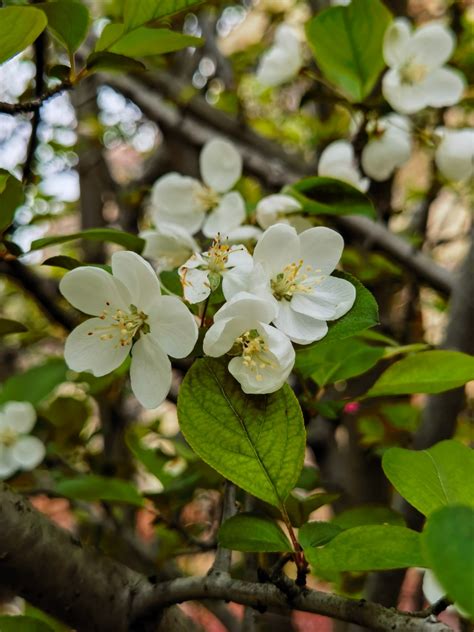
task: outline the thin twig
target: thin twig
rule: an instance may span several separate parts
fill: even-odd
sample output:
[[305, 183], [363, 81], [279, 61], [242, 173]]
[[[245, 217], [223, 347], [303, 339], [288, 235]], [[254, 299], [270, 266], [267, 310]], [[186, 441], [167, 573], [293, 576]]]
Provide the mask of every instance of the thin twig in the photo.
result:
[[[226, 481], [223, 496], [222, 509], [221, 524], [237, 513], [236, 500], [236, 486], [229, 481]], [[232, 551], [218, 545], [214, 562], [208, 574], [211, 575], [215, 575], [221, 573], [229, 574], [232, 555]]]
[[15, 114], [35, 112], [49, 99], [58, 94], [72, 88], [71, 82], [65, 80], [56, 86], [45, 91], [41, 94], [30, 100], [25, 102], [15, 103], [11, 104], [11, 103], [0, 102], [0, 113], [15, 115]]

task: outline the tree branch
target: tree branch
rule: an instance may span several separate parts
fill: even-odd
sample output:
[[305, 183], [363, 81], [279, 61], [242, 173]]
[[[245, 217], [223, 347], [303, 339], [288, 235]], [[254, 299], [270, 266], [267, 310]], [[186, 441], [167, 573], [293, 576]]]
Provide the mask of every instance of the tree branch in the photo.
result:
[[54, 96], [73, 87], [70, 81], [63, 81], [56, 86], [45, 91], [40, 95], [26, 102], [14, 103], [13, 104], [4, 102], [0, 102], [0, 113], [15, 115], [15, 114], [35, 112], [40, 109], [45, 102]]

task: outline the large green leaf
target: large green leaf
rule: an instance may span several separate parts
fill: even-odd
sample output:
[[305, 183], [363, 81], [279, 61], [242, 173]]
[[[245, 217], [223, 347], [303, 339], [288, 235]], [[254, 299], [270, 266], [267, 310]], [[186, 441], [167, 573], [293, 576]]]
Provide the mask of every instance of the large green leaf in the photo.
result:
[[172, 31], [168, 29], [156, 29], [144, 27], [140, 27], [129, 32], [124, 32], [124, 25], [120, 24], [109, 24], [104, 30], [96, 45], [96, 51], [107, 51], [129, 57], [143, 57], [163, 54], [180, 50], [190, 46], [194, 47], [202, 45], [202, 39], [188, 35]]
[[8, 335], [14, 333], [22, 333], [27, 331], [27, 327], [21, 323], [14, 320], [4, 318], [0, 318], [0, 337]]
[[386, 370], [366, 394], [365, 397], [371, 397], [418, 393], [438, 393], [459, 387], [474, 379], [474, 357], [456, 351], [434, 350], [414, 354], [397, 361]]
[[120, 230], [105, 228], [93, 228], [66, 235], [61, 235], [42, 238], [32, 241], [31, 250], [36, 250], [44, 248], [51, 245], [66, 243], [73, 240], [80, 239], [85, 239], [95, 241], [102, 241], [116, 243], [130, 250], [140, 253], [144, 247], [145, 241], [137, 236]]
[[146, 66], [141, 62], [133, 58], [105, 51], [92, 53], [87, 59], [87, 69], [91, 72], [99, 72], [103, 71], [112, 72], [140, 72], [146, 70]]
[[219, 529], [218, 540], [220, 545], [229, 549], [247, 552], [285, 552], [292, 551], [292, 547], [287, 537], [277, 523], [271, 519], [249, 513], [243, 513], [232, 517], [225, 521]]
[[224, 476], [255, 496], [280, 508], [297, 481], [302, 468], [305, 448], [305, 432], [301, 410], [292, 389], [287, 385], [275, 393], [267, 395], [245, 395], [239, 384], [227, 371], [228, 358], [216, 359], [205, 358], [195, 361], [182, 383], [178, 400], [178, 416], [181, 429], [187, 441], [202, 459]]
[[5, 8], [0, 8], [0, 65], [17, 54], [33, 43], [40, 34], [47, 27], [47, 19], [43, 12], [33, 7], [9, 7]]
[[186, 10], [195, 5], [201, 4], [204, 0], [125, 0], [123, 15], [124, 19], [125, 30], [129, 31], [153, 21], [161, 20]]
[[306, 213], [321, 215], [351, 215], [355, 214], [362, 215], [372, 218], [376, 217], [375, 209], [370, 199], [363, 193], [349, 184], [337, 179], [325, 177], [316, 176], [303, 179], [285, 188], [285, 192], [296, 198], [301, 204]]
[[46, 623], [36, 618], [28, 616], [12, 616], [4, 615], [0, 617], [0, 632], [53, 632], [53, 629]]
[[[448, 596], [470, 616], [474, 618], [474, 511], [473, 507], [457, 506], [443, 507], [436, 511], [429, 517], [422, 536], [422, 544], [428, 565], [433, 570], [436, 577]], [[466, 483], [472, 483], [472, 479]]]
[[53, 358], [22, 373], [15, 375], [5, 381], [0, 387], [0, 404], [10, 401], [27, 401], [35, 405], [45, 398], [60, 384], [66, 380], [67, 367], [63, 359], [59, 358]]
[[314, 552], [311, 550], [315, 547], [319, 547], [325, 545], [342, 532], [342, 528], [332, 522], [313, 521], [305, 524], [299, 529], [298, 536], [298, 540], [305, 551], [310, 550], [310, 555]]
[[453, 504], [462, 504], [474, 507], [474, 454], [471, 449], [454, 440], [448, 440], [441, 442], [426, 450], [420, 451], [414, 451], [396, 447], [391, 448], [384, 453], [382, 464], [386, 476], [401, 495], [422, 514], [428, 515], [442, 506]]
[[54, 491], [63, 496], [73, 499], [88, 501], [101, 501], [120, 502], [138, 506], [142, 506], [144, 502], [143, 498], [132, 483], [123, 480], [94, 475], [86, 475], [73, 478], [60, 480], [55, 486]]
[[365, 525], [388, 524], [398, 526], [406, 526], [402, 516], [388, 507], [380, 505], [365, 505], [349, 509], [339, 514], [332, 520], [332, 524], [336, 524], [344, 530]]
[[384, 66], [382, 50], [384, 33], [391, 20], [391, 14], [380, 0], [354, 0], [347, 6], [333, 6], [316, 15], [307, 25], [306, 33], [312, 51], [318, 65], [327, 78], [352, 101], [357, 102], [361, 101], [371, 93]]
[[[0, 192], [0, 232], [6, 229], [13, 221], [16, 209], [23, 203], [25, 196], [21, 182], [7, 172], [0, 170], [0, 177], [2, 180], [2, 186]], [[1, 19], [1, 10], [0, 8], [0, 21]]]
[[78, 49], [86, 37], [89, 25], [89, 13], [87, 8], [82, 2], [74, 0], [57, 0], [54, 2], [47, 2], [34, 5], [46, 14], [48, 21], [48, 27], [62, 44], [63, 44], [71, 56]]
[[345, 530], [335, 537], [323, 548], [306, 548], [305, 553], [309, 561], [317, 571], [318, 567], [325, 571], [370, 571], [402, 568], [425, 565], [424, 557], [421, 549], [420, 534], [404, 527], [388, 525], [366, 525]]

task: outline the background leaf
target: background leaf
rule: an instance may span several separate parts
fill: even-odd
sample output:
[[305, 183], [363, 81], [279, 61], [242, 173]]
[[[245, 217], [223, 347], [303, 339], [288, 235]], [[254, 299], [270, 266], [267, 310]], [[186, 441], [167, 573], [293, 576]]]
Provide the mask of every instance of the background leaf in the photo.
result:
[[98, 72], [103, 71], [114, 72], [112, 71], [125, 72], [140, 72], [146, 70], [146, 66], [141, 62], [130, 57], [105, 51], [92, 53], [87, 60], [87, 67], [89, 71]]
[[48, 27], [59, 40], [67, 49], [71, 56], [80, 46], [86, 37], [89, 25], [89, 13], [87, 7], [81, 2], [73, 0], [57, 0], [54, 2], [47, 2], [35, 5], [37, 9], [41, 9], [46, 15], [48, 20]]
[[332, 522], [314, 521], [302, 525], [298, 532], [298, 540], [306, 553], [306, 550], [325, 545], [326, 544], [343, 531], [343, 529]]
[[201, 4], [204, 0], [125, 0], [124, 11], [123, 15], [124, 19], [125, 31], [131, 30], [152, 21], [160, 20], [186, 10], [195, 5]]
[[9, 616], [5, 615], [0, 617], [0, 632], [53, 632], [52, 628], [46, 623], [36, 618], [28, 616]]
[[369, 505], [364, 506], [355, 507], [342, 512], [333, 518], [332, 523], [337, 525], [343, 529], [349, 529], [357, 526], [381, 524], [388, 524], [398, 526], [406, 526], [402, 515], [385, 506]]
[[203, 39], [172, 31], [168, 29], [157, 29], [142, 27], [133, 30], [128, 33], [124, 32], [124, 26], [120, 24], [109, 24], [104, 30], [96, 45], [96, 51], [107, 51], [129, 57], [144, 57], [154, 55], [158, 55], [180, 50], [189, 46], [194, 47], [202, 45]]
[[67, 366], [62, 358], [52, 358], [47, 361], [28, 370], [21, 374], [16, 374], [5, 381], [0, 387], [0, 404], [10, 401], [27, 401], [35, 405], [45, 398], [60, 384], [66, 380]]
[[[0, 231], [2, 231], [12, 224], [15, 214], [16, 209], [24, 202], [25, 196], [21, 182], [7, 172], [0, 172], [0, 176], [3, 180], [3, 184], [0, 193]], [[1, 10], [0, 8], [0, 21], [1, 19]]]
[[218, 538], [219, 544], [229, 549], [247, 552], [288, 552], [293, 550], [291, 545], [287, 537], [277, 523], [271, 519], [249, 513], [242, 513], [232, 517], [224, 522], [219, 529]]
[[6, 8], [0, 8], [0, 64], [11, 58], [34, 42], [47, 25], [47, 19], [43, 12], [33, 7], [8, 7]]
[[85, 239], [95, 241], [100, 241], [116, 243], [130, 250], [140, 253], [144, 247], [145, 241], [135, 235], [119, 230], [107, 228], [92, 228], [72, 234], [46, 237], [33, 241], [31, 247], [32, 251], [44, 248], [51, 245], [66, 243], [78, 239]]
[[55, 485], [54, 489], [57, 493], [69, 498], [87, 501], [95, 501], [100, 500], [104, 501], [119, 502], [140, 506], [144, 505], [144, 500], [133, 484], [125, 480], [117, 479], [94, 475], [86, 475], [75, 478], [61, 480]]
[[0, 318], [0, 337], [3, 336], [14, 333], [22, 333], [28, 331], [27, 327], [21, 323], [14, 320], [4, 318]]

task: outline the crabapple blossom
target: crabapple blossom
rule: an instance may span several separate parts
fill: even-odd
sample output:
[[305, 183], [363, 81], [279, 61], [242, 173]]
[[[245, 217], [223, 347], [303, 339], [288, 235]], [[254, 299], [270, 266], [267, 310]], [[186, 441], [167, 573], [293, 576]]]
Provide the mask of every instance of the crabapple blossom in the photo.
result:
[[377, 181], [382, 181], [387, 179], [391, 176], [395, 169], [401, 166], [409, 159], [412, 150], [411, 125], [409, 119], [403, 116], [392, 113], [379, 119], [372, 125], [368, 127], [369, 141], [363, 149], [361, 156], [361, 162], [364, 172], [373, 179]]
[[199, 252], [199, 246], [191, 235], [186, 231], [180, 227], [176, 226], [171, 227], [166, 225], [157, 230], [149, 230], [141, 232], [139, 236], [145, 240], [145, 246], [142, 253], [144, 257], [156, 261], [157, 265], [160, 270], [172, 270], [178, 267], [182, 264], [195, 252]]
[[438, 168], [442, 175], [449, 180], [456, 181], [468, 180], [474, 176], [474, 129], [467, 128], [463, 129], [454, 129], [440, 128], [438, 131], [441, 137], [441, 141], [437, 148], [435, 155], [435, 161]]
[[241, 385], [243, 391], [248, 394], [264, 394], [274, 392], [281, 388], [292, 370], [295, 359], [295, 353], [292, 344], [284, 334], [269, 324], [275, 316], [275, 304], [262, 298], [243, 292], [237, 294], [214, 315], [214, 323], [206, 333], [203, 343], [204, 354], [217, 358], [225, 354], [233, 356], [228, 365], [229, 371]]
[[369, 184], [369, 180], [362, 177], [359, 171], [355, 160], [353, 147], [350, 142], [343, 140], [339, 140], [333, 142], [325, 148], [320, 157], [318, 168], [318, 175], [338, 179], [351, 185], [363, 192], [367, 191]]
[[267, 229], [257, 243], [253, 254], [254, 268], [242, 281], [241, 288], [264, 299], [268, 304], [274, 306], [275, 316], [271, 321], [295, 343], [308, 344], [324, 337], [328, 330], [327, 321], [336, 320], [350, 310], [355, 300], [356, 292], [354, 286], [346, 280], [330, 275], [336, 266], [341, 256], [344, 243], [342, 238], [337, 232], [325, 227], [317, 227], [306, 230], [299, 235], [293, 227], [283, 224], [276, 224]]
[[299, 72], [303, 64], [301, 45], [296, 30], [292, 27], [286, 24], [282, 24], [275, 30], [274, 43], [262, 56], [259, 63], [256, 74], [257, 79], [262, 85], [272, 87], [282, 84], [294, 78]]
[[10, 401], [5, 404], [0, 411], [0, 480], [9, 478], [18, 470], [32, 470], [42, 461], [45, 455], [45, 446], [41, 440], [29, 434], [35, 425], [36, 419], [36, 411], [30, 402], [24, 402]]
[[67, 338], [65, 346], [65, 359], [69, 367], [76, 371], [88, 371], [97, 377], [108, 374], [120, 366], [127, 356], [131, 354], [130, 376], [132, 390], [141, 404], [148, 408], [156, 407], [163, 401], [169, 390], [171, 382], [171, 366], [168, 355], [178, 358], [186, 357], [192, 350], [198, 337], [197, 325], [193, 317], [181, 300], [173, 296], [161, 296], [160, 283], [150, 264], [134, 252], [122, 251], [112, 254], [112, 275], [99, 267], [87, 266], [77, 268], [65, 274], [60, 284], [60, 291], [73, 306], [85, 313], [94, 316], [76, 327]]
[[222, 285], [224, 296], [234, 293], [233, 289], [240, 285], [240, 274], [249, 272], [253, 266], [253, 258], [243, 245], [228, 245], [217, 238], [209, 250], [203, 253], [195, 253], [179, 270], [184, 296], [189, 303], [197, 303], [206, 299], [210, 293], [218, 288], [222, 277]]
[[241, 225], [245, 218], [245, 202], [239, 192], [231, 190], [242, 175], [242, 158], [233, 144], [220, 138], [215, 138], [205, 144], [200, 155], [200, 171], [203, 182], [193, 178], [175, 173], [170, 173], [158, 179], [154, 184], [151, 195], [151, 212], [156, 226], [161, 230], [164, 225], [180, 227], [193, 234], [201, 230], [206, 237], [214, 237], [219, 233], [224, 235]]
[[428, 106], [439, 107], [454, 105], [460, 100], [464, 89], [464, 81], [461, 75], [454, 70], [444, 65], [452, 55], [455, 45], [455, 38], [451, 30], [439, 23], [429, 23], [420, 27], [413, 32], [410, 22], [405, 18], [396, 18], [385, 33], [383, 50], [384, 58], [389, 68], [382, 81], [382, 91], [385, 98], [395, 111], [405, 114], [412, 114]]
[[259, 201], [256, 208], [256, 214], [257, 220], [260, 226], [265, 229], [276, 223], [284, 223], [292, 225], [299, 232], [311, 227], [311, 223], [305, 218], [301, 216], [302, 207], [299, 201], [291, 196], [283, 194], [274, 194], [266, 197]]

